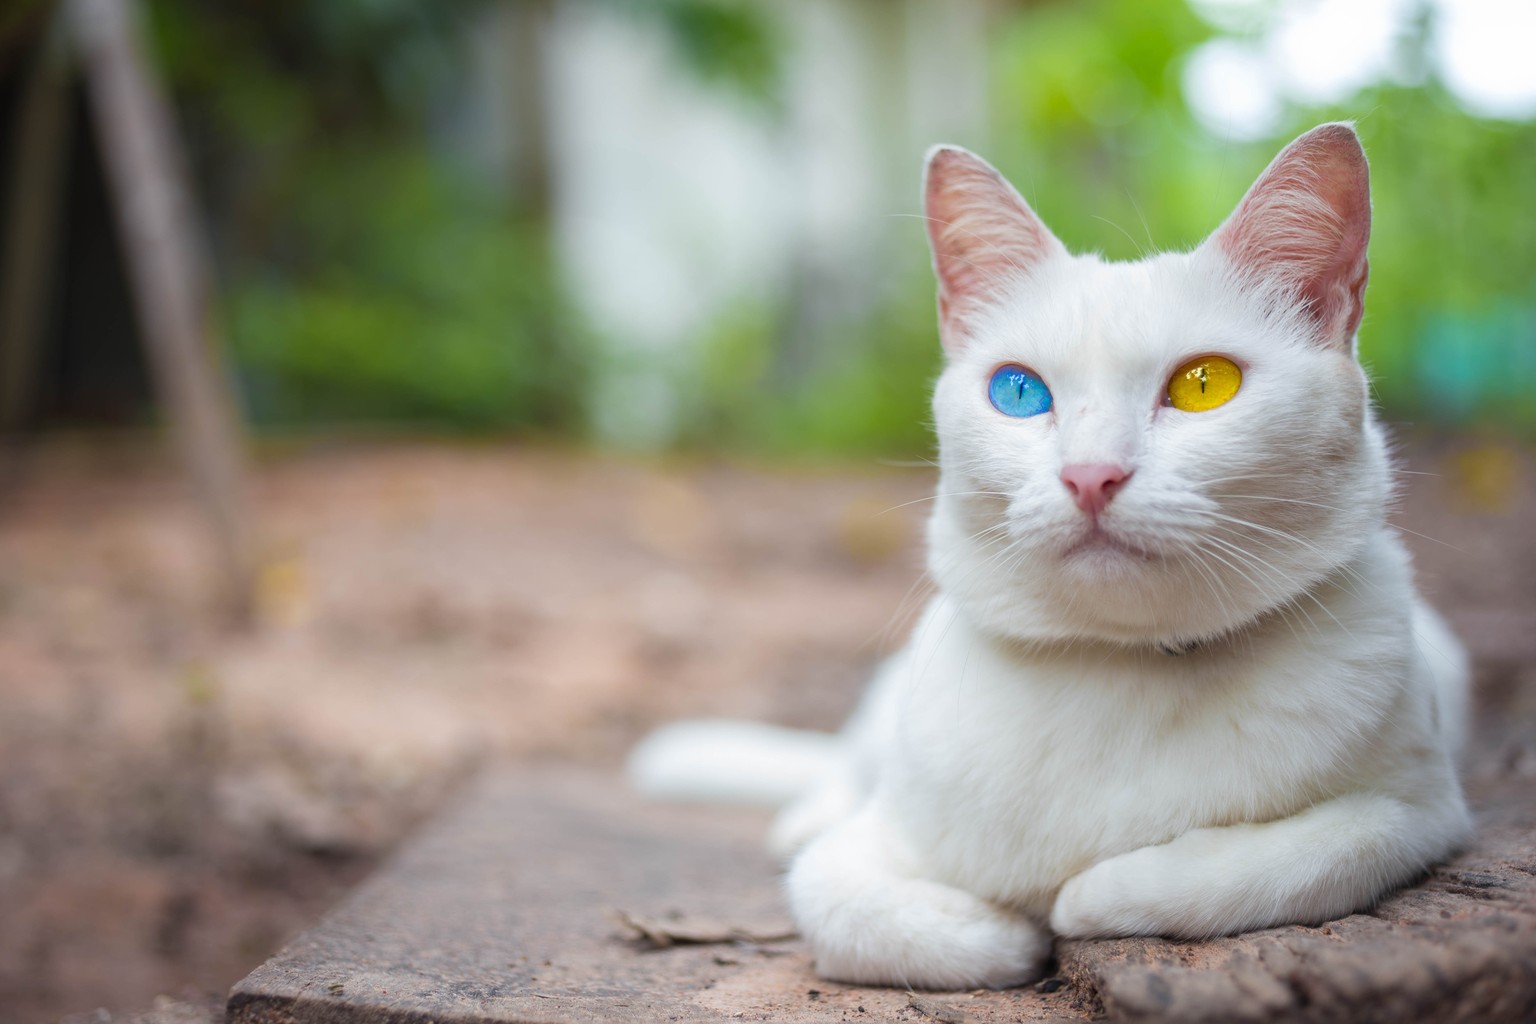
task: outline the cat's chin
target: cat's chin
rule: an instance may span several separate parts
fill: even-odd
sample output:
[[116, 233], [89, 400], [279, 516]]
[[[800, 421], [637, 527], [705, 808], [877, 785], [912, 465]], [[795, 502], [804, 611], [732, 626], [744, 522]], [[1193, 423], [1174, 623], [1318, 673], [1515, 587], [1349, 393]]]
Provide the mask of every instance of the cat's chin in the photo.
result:
[[1159, 557], [1123, 537], [1095, 525], [1089, 528], [1067, 546], [1060, 556], [1063, 562], [1080, 571], [1109, 570], [1118, 573], [1123, 571], [1129, 564], [1142, 564], [1160, 561]]
[[1152, 552], [1121, 536], [1096, 530], [1077, 537], [1055, 553], [1039, 550], [1037, 564], [1043, 572], [1029, 586], [1019, 587], [984, 578], [972, 563], [946, 579], [947, 588], [978, 626], [996, 635], [1031, 644], [1087, 641], [1118, 646], [1182, 651], [1244, 628], [1270, 609], [1272, 595], [1224, 591], [1216, 602], [1183, 577], [1179, 560]]

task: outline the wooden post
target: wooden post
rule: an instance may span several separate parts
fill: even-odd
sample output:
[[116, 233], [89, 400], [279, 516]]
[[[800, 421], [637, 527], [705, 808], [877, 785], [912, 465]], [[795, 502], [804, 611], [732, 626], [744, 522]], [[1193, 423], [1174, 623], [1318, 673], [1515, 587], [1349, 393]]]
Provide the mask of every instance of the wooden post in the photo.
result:
[[8, 434], [26, 421], [36, 384], [36, 359], [44, 333], [47, 301], [51, 294], [60, 230], [61, 197], [69, 137], [68, 80], [69, 72], [62, 20], [56, 13], [28, 68], [23, 85], [6, 202], [6, 235], [0, 242], [0, 437]]
[[151, 74], [137, 32], [134, 0], [64, 0], [118, 219], [127, 272], [158, 397], [211, 525], [229, 610], [242, 621], [250, 614], [254, 566], [253, 543], [247, 507], [240, 431], [208, 314], [206, 261], [194, 233], [189, 192], [167, 105]]

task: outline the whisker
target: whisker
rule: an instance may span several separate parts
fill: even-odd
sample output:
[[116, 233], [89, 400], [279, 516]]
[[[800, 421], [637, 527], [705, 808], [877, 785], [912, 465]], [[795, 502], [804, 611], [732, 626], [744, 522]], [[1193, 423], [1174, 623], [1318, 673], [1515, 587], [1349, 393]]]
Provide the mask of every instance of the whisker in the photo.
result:
[[1132, 236], [1123, 226], [1105, 217], [1096, 215], [1092, 218], [1113, 227], [1128, 239], [1136, 250], [1138, 259], [1144, 258], [1149, 250], [1143, 249], [1139, 241]]
[[904, 459], [878, 458], [873, 460], [876, 465], [895, 468], [919, 468], [926, 467], [941, 468], [938, 462], [933, 459], [921, 456], [914, 459]]
[[[1298, 596], [1309, 598], [1347, 635], [1354, 639], [1352, 631], [1333, 613], [1312, 589], [1301, 590]], [[1286, 576], [1270, 563], [1249, 551], [1245, 551], [1227, 543], [1218, 538], [1212, 537], [1212, 541], [1225, 547], [1236, 555], [1240, 553], [1253, 563], [1257, 563], [1267, 567], [1277, 574], [1277, 578], [1283, 581]]]
[[936, 500], [943, 497], [976, 496], [992, 496], [1006, 498], [1011, 496], [1005, 492], [978, 490], [974, 491], [944, 492], [928, 495], [892, 506], [874, 514], [875, 518], [894, 511], [927, 501]]
[[[1257, 589], [1262, 589], [1259, 582], [1252, 577], [1239, 565], [1234, 563], [1217, 552], [1208, 550], [1204, 553], [1215, 558], [1236, 572]], [[1224, 548], [1250, 567], [1257, 570], [1257, 566], [1253, 565], [1246, 552], [1225, 543], [1216, 538], [1208, 538]], [[1307, 625], [1313, 636], [1319, 633], [1316, 623], [1301, 605], [1291, 604], [1299, 613], [1307, 619]], [[1293, 623], [1291, 632], [1299, 637]]]
[[[1213, 596], [1233, 601], [1234, 596], [1230, 585], [1200, 560], [1187, 553], [1175, 556], [1180, 563], [1191, 565], [1205, 577], [1213, 582]], [[1301, 635], [1297, 630], [1296, 625], [1289, 616], [1281, 614], [1279, 618], [1284, 622], [1294, 637], [1301, 639]], [[1204, 552], [1223, 561], [1219, 556], [1212, 552]]]
[[[1226, 494], [1222, 496], [1242, 500], [1267, 501], [1303, 505], [1343, 513], [1349, 511], [1332, 505], [1281, 496]], [[1445, 541], [1409, 529], [1393, 523], [1393, 528], [1399, 531], [1448, 548], [1465, 555], [1466, 551]]]
[[[1383, 593], [1379, 585], [1346, 563], [1333, 566], [1325, 578], [1334, 578], [1354, 596], [1359, 597], [1364, 596], [1353, 585], [1359, 583], [1373, 593], [1379, 595]], [[1236, 538], [1224, 524], [1213, 524], [1213, 528], [1223, 535], [1237, 539], [1249, 540], [1262, 545], [1268, 550], [1276, 552], [1283, 550], [1275, 545], [1257, 537], [1249, 538]], [[1299, 538], [1289, 538], [1309, 547], [1320, 555], [1326, 555], [1321, 550], [1309, 545]]]
[[[1256, 530], [1300, 545], [1327, 561], [1328, 553], [1300, 536], [1235, 517], [1208, 511], [1207, 516], [1222, 523], [1227, 523]], [[1334, 567], [1333, 571], [1352, 575], [1364, 582], [1364, 578], [1346, 564], [1342, 564]], [[1281, 550], [1272, 545], [1264, 545], [1272, 551]], [[1256, 538], [1251, 538], [1260, 543], [1264, 542]]]
[[[934, 593], [939, 592], [939, 586], [931, 571], [925, 571], [919, 575], [903, 596], [897, 608], [887, 620], [887, 624], [882, 628], [883, 644], [887, 648], [891, 646], [898, 623], [908, 615], [919, 599], [926, 598], [929, 594], [918, 595], [925, 588]], [[995, 534], [1005, 533], [1009, 527], [1008, 522], [1000, 522], [979, 531], [968, 537], [966, 543], [971, 544]], [[951, 557], [944, 567], [966, 557], [967, 551], [963, 550]]]

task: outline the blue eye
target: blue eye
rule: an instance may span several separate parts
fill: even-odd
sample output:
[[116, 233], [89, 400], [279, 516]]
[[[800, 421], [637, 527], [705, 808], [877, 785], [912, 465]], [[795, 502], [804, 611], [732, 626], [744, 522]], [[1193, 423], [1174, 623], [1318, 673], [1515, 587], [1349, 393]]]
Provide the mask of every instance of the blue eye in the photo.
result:
[[1030, 417], [1050, 411], [1052, 404], [1050, 391], [1041, 378], [1033, 372], [1014, 364], [1001, 366], [994, 373], [989, 384], [989, 396], [994, 407], [1005, 415], [1023, 418]]

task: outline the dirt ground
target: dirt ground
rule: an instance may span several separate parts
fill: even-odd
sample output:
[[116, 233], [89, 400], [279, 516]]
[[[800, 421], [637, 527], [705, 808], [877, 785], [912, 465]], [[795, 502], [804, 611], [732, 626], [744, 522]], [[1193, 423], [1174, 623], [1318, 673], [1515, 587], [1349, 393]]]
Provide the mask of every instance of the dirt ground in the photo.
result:
[[[163, 1024], [210, 1020], [230, 986], [318, 916], [487, 757], [613, 765], [650, 725], [682, 715], [719, 714], [831, 727], [848, 711], [872, 662], [897, 643], [922, 599], [920, 532], [932, 471], [871, 464], [790, 471], [699, 463], [640, 463], [510, 445], [347, 444], [267, 454], [256, 473], [254, 497], [264, 545], [256, 625], [231, 631], [212, 602], [201, 527], [182, 482], [151, 448], [51, 443], [6, 466], [0, 490], [0, 1022], [150, 1020]], [[1532, 452], [1501, 442], [1469, 439], [1408, 443], [1400, 521], [1419, 560], [1424, 585], [1471, 644], [1484, 688], [1528, 680], [1536, 659], [1536, 477]]]

